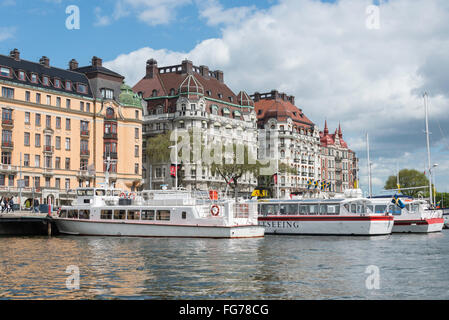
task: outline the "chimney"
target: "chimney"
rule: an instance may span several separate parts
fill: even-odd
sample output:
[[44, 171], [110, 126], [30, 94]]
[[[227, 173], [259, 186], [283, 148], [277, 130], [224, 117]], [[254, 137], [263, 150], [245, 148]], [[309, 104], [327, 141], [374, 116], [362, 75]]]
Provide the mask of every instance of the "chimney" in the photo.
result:
[[102, 67], [102, 59], [95, 56], [92, 59], [92, 66], [98, 67]]
[[217, 70], [215, 71], [216, 77], [216, 78], [220, 83], [224, 83], [224, 76], [223, 71]]
[[20, 53], [18, 49], [16, 48], [10, 52], [10, 57], [14, 58], [17, 61], [21, 60], [20, 59]]
[[149, 59], [151, 60], [147, 60], [146, 67], [146, 74], [145, 78], [154, 78], [158, 71], [157, 61], [154, 59]]
[[279, 92], [276, 90], [272, 90], [271, 93], [272, 99], [273, 99], [277, 100], [279, 97]]
[[294, 96], [290, 96], [289, 98], [288, 96], [288, 99], [292, 105], [295, 105], [295, 97]]
[[39, 60], [39, 62], [40, 64], [46, 67], [49, 67], [49, 63], [50, 61], [48, 57], [44, 56]]
[[206, 66], [200, 66], [200, 73], [204, 78], [209, 79], [209, 68]]
[[255, 92], [252, 98], [254, 102], [258, 102], [260, 99], [260, 94], [259, 92]]
[[73, 70], [78, 69], [79, 64], [78, 63], [75, 59], [72, 59], [69, 63], [69, 70]]
[[285, 101], [287, 96], [286, 95], [285, 93], [281, 93], [280, 95], [282, 100]]
[[193, 72], [193, 65], [192, 61], [186, 59], [182, 61], [182, 73], [185, 74], [192, 74]]

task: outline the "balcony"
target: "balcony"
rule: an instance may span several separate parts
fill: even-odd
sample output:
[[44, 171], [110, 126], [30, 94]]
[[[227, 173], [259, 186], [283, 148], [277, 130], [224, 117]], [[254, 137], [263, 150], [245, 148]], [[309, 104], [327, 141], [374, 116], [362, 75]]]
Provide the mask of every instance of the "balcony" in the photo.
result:
[[52, 176], [54, 175], [54, 171], [53, 168], [44, 168], [43, 171], [43, 175], [46, 176]]
[[2, 119], [2, 126], [7, 127], [14, 127], [14, 121], [13, 119], [3, 118]]
[[80, 170], [77, 175], [79, 178], [90, 179], [95, 177], [95, 173], [91, 172], [86, 169], [80, 169]]
[[116, 140], [118, 139], [117, 137], [117, 133], [104, 133], [104, 139], [112, 139]]
[[89, 138], [90, 134], [89, 130], [81, 130], [80, 132], [80, 136], [83, 137]]
[[54, 153], [54, 146], [48, 145], [44, 145], [44, 147], [43, 152], [46, 153], [50, 153], [50, 154]]
[[5, 173], [14, 173], [18, 172], [18, 168], [19, 167], [8, 164], [0, 164], [0, 172]]
[[2, 141], [2, 149], [11, 150], [14, 148], [14, 143], [11, 141]]
[[83, 157], [89, 157], [90, 155], [90, 151], [85, 149], [81, 149], [80, 152], [80, 156]]
[[294, 159], [294, 160], [295, 163], [299, 163], [300, 161], [300, 159]]

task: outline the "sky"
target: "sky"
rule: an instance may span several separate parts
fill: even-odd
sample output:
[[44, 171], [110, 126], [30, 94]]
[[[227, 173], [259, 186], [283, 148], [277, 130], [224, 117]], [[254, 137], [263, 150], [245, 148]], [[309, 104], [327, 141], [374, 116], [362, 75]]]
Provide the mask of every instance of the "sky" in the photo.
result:
[[[207, 65], [212, 70], [223, 70], [226, 84], [236, 93], [243, 90], [249, 93], [277, 90], [295, 96], [296, 105], [323, 130], [325, 119], [333, 132], [341, 122], [344, 138], [360, 159], [360, 187], [366, 191], [368, 178], [366, 146], [366, 134], [369, 134], [373, 187], [375, 193], [381, 192], [388, 176], [396, 174], [397, 168], [415, 169], [425, 172], [427, 164], [423, 93], [429, 93], [429, 120], [432, 164], [439, 164], [434, 170], [435, 183], [438, 191], [449, 192], [449, 107], [449, 0], [202, 0], [0, 0], [0, 54], [6, 54], [17, 47], [25, 60], [37, 61], [44, 55], [49, 57], [51, 65], [66, 69], [71, 58], [77, 59], [81, 66], [88, 65], [94, 55], [102, 58], [105, 66], [125, 76], [128, 84], [133, 85], [144, 76], [146, 60], [155, 58], [159, 66], [179, 64], [186, 58], [193, 61], [194, 65]], [[65, 12], [70, 5], [79, 8], [79, 28], [74, 24], [73, 11]]]

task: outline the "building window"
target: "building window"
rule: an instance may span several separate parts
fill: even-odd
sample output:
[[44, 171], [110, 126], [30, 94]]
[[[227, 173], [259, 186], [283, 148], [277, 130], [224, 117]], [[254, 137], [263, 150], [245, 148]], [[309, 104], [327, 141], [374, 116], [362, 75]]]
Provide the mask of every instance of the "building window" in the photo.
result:
[[65, 150], [70, 151], [70, 138], [66, 138], [65, 141]]
[[135, 157], [139, 157], [139, 147], [137, 144], [135, 147]]
[[24, 167], [29, 167], [30, 165], [30, 155], [28, 154], [24, 154], [24, 161], [23, 163]]
[[58, 97], [56, 99], [56, 105], [57, 107], [61, 107], [61, 99], [62, 98]]
[[29, 132], [25, 132], [24, 135], [24, 145], [26, 146], [30, 146], [30, 134]]
[[5, 176], [4, 174], [0, 174], [0, 186], [5, 186]]
[[114, 97], [114, 92], [113, 90], [104, 88], [105, 89], [101, 89], [101, 95], [103, 99], [108, 99], [112, 100]]
[[11, 163], [11, 152], [2, 152], [1, 155], [1, 163], [4, 164], [10, 165]]
[[55, 178], [55, 187], [56, 189], [60, 189], [60, 178]]
[[56, 157], [55, 160], [55, 169], [60, 169], [61, 163], [61, 159], [60, 157]]
[[38, 79], [37, 74], [32, 73], [31, 76], [31, 82], [33, 83], [37, 83], [38, 81]]
[[49, 80], [48, 76], [43, 76], [43, 77], [42, 81], [44, 86], [49, 86]]
[[19, 71], [18, 75], [18, 79], [22, 81], [25, 81], [25, 72], [23, 71]]
[[135, 128], [135, 139], [139, 139], [139, 128]]
[[9, 175], [8, 178], [8, 186], [10, 187], [14, 187], [14, 183], [15, 177], [14, 175]]
[[81, 159], [80, 162], [80, 170], [85, 171], [87, 170], [88, 166], [88, 160], [86, 159]]
[[14, 99], [14, 89], [6, 87], [2, 87], [2, 97], [12, 99]]
[[70, 189], [70, 179], [66, 178], [68, 179], [65, 179], [65, 189], [68, 190]]
[[30, 112], [25, 112], [25, 124], [30, 124]]
[[84, 102], [80, 102], [80, 111], [84, 112]]
[[49, 177], [45, 177], [45, 186], [46, 188], [50, 188], [50, 184], [51, 178]]
[[58, 79], [54, 79], [54, 84], [55, 88], [60, 88], [61, 86], [61, 81]]
[[136, 163], [135, 166], [135, 174], [139, 174], [139, 164]]
[[37, 113], [35, 116], [35, 125], [37, 126], [41, 126], [41, 115]]
[[58, 150], [62, 149], [61, 148], [61, 138], [60, 136], [56, 136], [55, 139], [55, 148]]
[[106, 113], [106, 118], [110, 119], [114, 118], [114, 110], [111, 108], [107, 108]]
[[25, 93], [25, 100], [26, 102], [30, 102], [30, 93], [31, 92], [27, 91]]
[[138, 119], [139, 119], [139, 111], [135, 111], [135, 118]]
[[48, 115], [46, 117], [46, 128], [51, 128], [51, 117], [52, 116]]
[[71, 82], [70, 81], [66, 81], [65, 84], [65, 89], [69, 91], [73, 90], [72, 89]]
[[56, 117], [56, 129], [61, 129], [61, 117]]
[[47, 95], [46, 100], [47, 105], [51, 105], [51, 96], [49, 95]]
[[69, 109], [71, 108], [71, 100], [70, 99], [66, 99], [66, 108]]
[[35, 147], [40, 147], [41, 145], [41, 143], [40, 136], [41, 138], [40, 134], [35, 134]]
[[66, 119], [66, 130], [71, 130], [71, 124], [70, 119]]
[[34, 167], [39, 168], [40, 166], [40, 155], [35, 155], [35, 160]]
[[86, 112], [90, 112], [90, 103], [86, 103]]
[[0, 76], [7, 77], [11, 77], [10, 74], [11, 72], [9, 68], [4, 67], [0, 67]]
[[52, 168], [52, 157], [50, 156], [45, 156], [45, 160], [44, 158], [45, 164], [45, 168]]
[[88, 93], [87, 92], [87, 86], [83, 84], [78, 84], [77, 89], [78, 87], [78, 92], [84, 94]]
[[36, 93], [36, 103], [39, 104], [41, 103], [41, 94], [40, 93]]
[[65, 168], [66, 170], [70, 170], [70, 158], [65, 158]]

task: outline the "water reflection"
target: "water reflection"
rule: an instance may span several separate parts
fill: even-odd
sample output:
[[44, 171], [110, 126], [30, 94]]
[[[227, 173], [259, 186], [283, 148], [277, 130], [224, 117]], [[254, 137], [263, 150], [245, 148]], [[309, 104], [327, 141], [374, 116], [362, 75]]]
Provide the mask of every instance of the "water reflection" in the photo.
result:
[[[294, 236], [267, 236], [262, 239], [241, 239], [229, 240], [207, 239], [163, 239], [76, 237], [3, 237], [0, 249], [0, 299], [217, 299], [409, 299], [447, 299], [449, 280], [445, 271], [449, 259], [448, 232], [426, 235], [397, 235], [377, 237], [316, 237]], [[68, 290], [65, 285], [68, 275], [65, 271], [70, 264], [80, 268], [80, 290]], [[366, 286], [366, 267], [376, 265], [380, 271], [380, 290], [368, 290]]]

